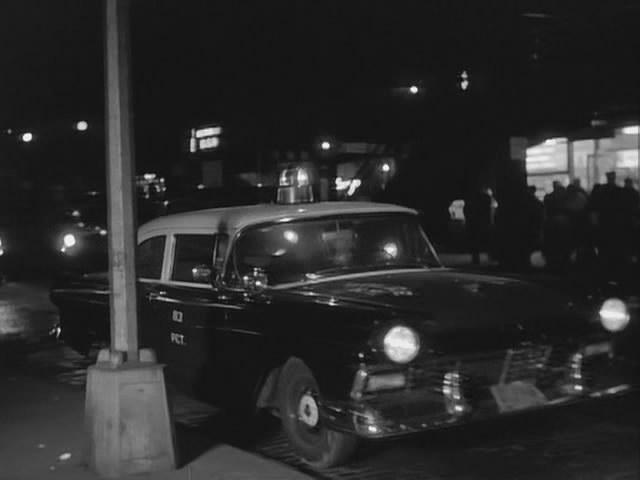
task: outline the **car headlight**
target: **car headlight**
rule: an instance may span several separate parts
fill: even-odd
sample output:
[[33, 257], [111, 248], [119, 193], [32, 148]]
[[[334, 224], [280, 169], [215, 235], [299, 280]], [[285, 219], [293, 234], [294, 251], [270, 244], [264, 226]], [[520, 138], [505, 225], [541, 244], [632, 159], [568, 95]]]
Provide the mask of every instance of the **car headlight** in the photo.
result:
[[62, 236], [62, 244], [61, 251], [65, 253], [68, 249], [72, 248], [77, 244], [77, 240], [74, 234], [70, 233], [68, 233]]
[[418, 334], [411, 328], [404, 326], [394, 326], [388, 330], [384, 338], [384, 351], [389, 359], [397, 363], [408, 363], [416, 357], [420, 349], [420, 340]]
[[630, 316], [626, 305], [622, 300], [615, 298], [609, 298], [602, 305], [599, 312], [601, 322], [605, 329], [611, 332], [615, 332], [623, 330], [629, 322]]

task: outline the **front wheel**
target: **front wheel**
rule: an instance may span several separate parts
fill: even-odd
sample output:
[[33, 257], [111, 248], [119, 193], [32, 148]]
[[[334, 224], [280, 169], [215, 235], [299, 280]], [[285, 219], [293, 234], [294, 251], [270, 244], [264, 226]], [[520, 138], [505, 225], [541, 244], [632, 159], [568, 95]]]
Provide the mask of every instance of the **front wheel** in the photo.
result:
[[323, 426], [318, 403], [319, 393], [318, 386], [309, 368], [301, 360], [291, 359], [285, 366], [280, 375], [278, 383], [278, 403], [283, 430], [293, 449], [309, 464], [317, 468], [329, 468], [345, 462], [353, 453], [357, 445], [357, 437], [331, 430]]

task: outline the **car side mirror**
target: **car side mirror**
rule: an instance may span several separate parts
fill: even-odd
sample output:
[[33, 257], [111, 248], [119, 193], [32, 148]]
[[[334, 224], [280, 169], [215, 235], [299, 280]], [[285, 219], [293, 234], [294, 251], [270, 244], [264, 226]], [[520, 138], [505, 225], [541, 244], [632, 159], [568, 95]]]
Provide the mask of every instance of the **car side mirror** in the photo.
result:
[[192, 270], [192, 277], [194, 282], [199, 283], [210, 283], [212, 276], [212, 269], [209, 265], [201, 264], [196, 266]]
[[245, 289], [251, 293], [259, 293], [265, 289], [268, 285], [268, 278], [266, 273], [263, 269], [259, 268], [253, 268], [252, 272], [245, 274], [242, 278], [242, 285]]

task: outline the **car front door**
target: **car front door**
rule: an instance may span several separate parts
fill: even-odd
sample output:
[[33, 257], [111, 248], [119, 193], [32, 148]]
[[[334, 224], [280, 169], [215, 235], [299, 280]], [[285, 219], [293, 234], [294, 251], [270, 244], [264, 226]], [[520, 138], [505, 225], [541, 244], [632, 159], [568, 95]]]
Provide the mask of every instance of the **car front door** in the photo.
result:
[[138, 280], [138, 317], [140, 346], [144, 348], [153, 348], [160, 362], [166, 362], [166, 343], [164, 339], [167, 334], [167, 327], [166, 322], [161, 321], [158, 311], [158, 302], [154, 301], [166, 290], [162, 281], [162, 272], [165, 255], [166, 235], [157, 235], [143, 241], [138, 245], [136, 255], [136, 272]]
[[202, 274], [205, 268], [212, 269], [214, 247], [216, 239], [214, 234], [190, 234], [174, 234], [167, 268], [166, 279], [162, 286], [162, 290], [155, 295], [152, 301], [159, 320], [167, 326], [164, 341], [166, 354], [165, 358], [169, 371], [171, 380], [186, 390], [202, 397], [210, 381], [209, 374], [213, 360], [212, 354], [216, 347], [216, 331], [225, 320], [225, 310], [230, 307], [220, 300], [218, 292], [212, 287], [210, 279]]

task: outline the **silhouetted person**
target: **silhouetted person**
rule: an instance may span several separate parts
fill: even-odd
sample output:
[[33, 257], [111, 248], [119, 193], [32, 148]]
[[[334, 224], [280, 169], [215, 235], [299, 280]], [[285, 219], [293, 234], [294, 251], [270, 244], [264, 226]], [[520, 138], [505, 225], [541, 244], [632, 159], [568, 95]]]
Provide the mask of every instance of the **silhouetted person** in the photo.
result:
[[624, 181], [623, 191], [622, 192], [624, 208], [627, 213], [632, 213], [636, 211], [640, 208], [640, 194], [634, 186], [632, 178], [627, 177]]
[[569, 221], [569, 250], [576, 253], [576, 263], [584, 263], [588, 257], [588, 253], [592, 247], [592, 243], [589, 237], [588, 210], [589, 197], [587, 193], [580, 185], [580, 179], [574, 179], [566, 190], [565, 208]]
[[523, 270], [531, 267], [530, 259], [532, 241], [531, 222], [527, 210], [530, 200], [530, 194], [526, 186], [511, 185], [505, 189], [500, 197], [496, 213], [496, 237], [497, 241], [496, 254], [501, 264], [508, 269]]
[[465, 225], [469, 246], [472, 257], [472, 261], [475, 265], [480, 263], [480, 253], [488, 248], [492, 221], [492, 205], [493, 199], [487, 188], [478, 188], [471, 192], [465, 199], [464, 207]]
[[544, 237], [543, 250], [546, 259], [549, 266], [554, 269], [563, 269], [568, 268], [571, 250], [571, 222], [569, 212], [567, 207], [569, 197], [566, 189], [560, 181], [554, 181], [552, 185], [553, 190], [544, 197], [545, 217], [543, 236]]
[[611, 171], [606, 173], [607, 182], [594, 188], [591, 196], [590, 209], [592, 213], [592, 219], [594, 223], [595, 239], [598, 251], [598, 257], [600, 265], [607, 274], [618, 272], [624, 263], [625, 255], [625, 242], [624, 238], [625, 230], [624, 193], [622, 187], [616, 184], [616, 173]]
[[624, 185], [622, 191], [622, 205], [624, 218], [625, 240], [625, 247], [626, 254], [630, 257], [636, 257], [636, 262], [640, 252], [640, 195], [638, 191], [634, 186], [632, 178], [627, 177], [624, 181]]
[[570, 211], [577, 212], [583, 212], [586, 210], [589, 198], [588, 193], [582, 188], [581, 183], [579, 178], [575, 178], [566, 189], [567, 195], [567, 207]]
[[544, 204], [536, 195], [537, 188], [534, 184], [527, 187], [527, 193], [525, 197], [524, 206], [524, 215], [526, 219], [525, 229], [526, 228], [525, 236], [526, 248], [530, 256], [535, 251], [541, 247], [542, 230], [544, 219]]

